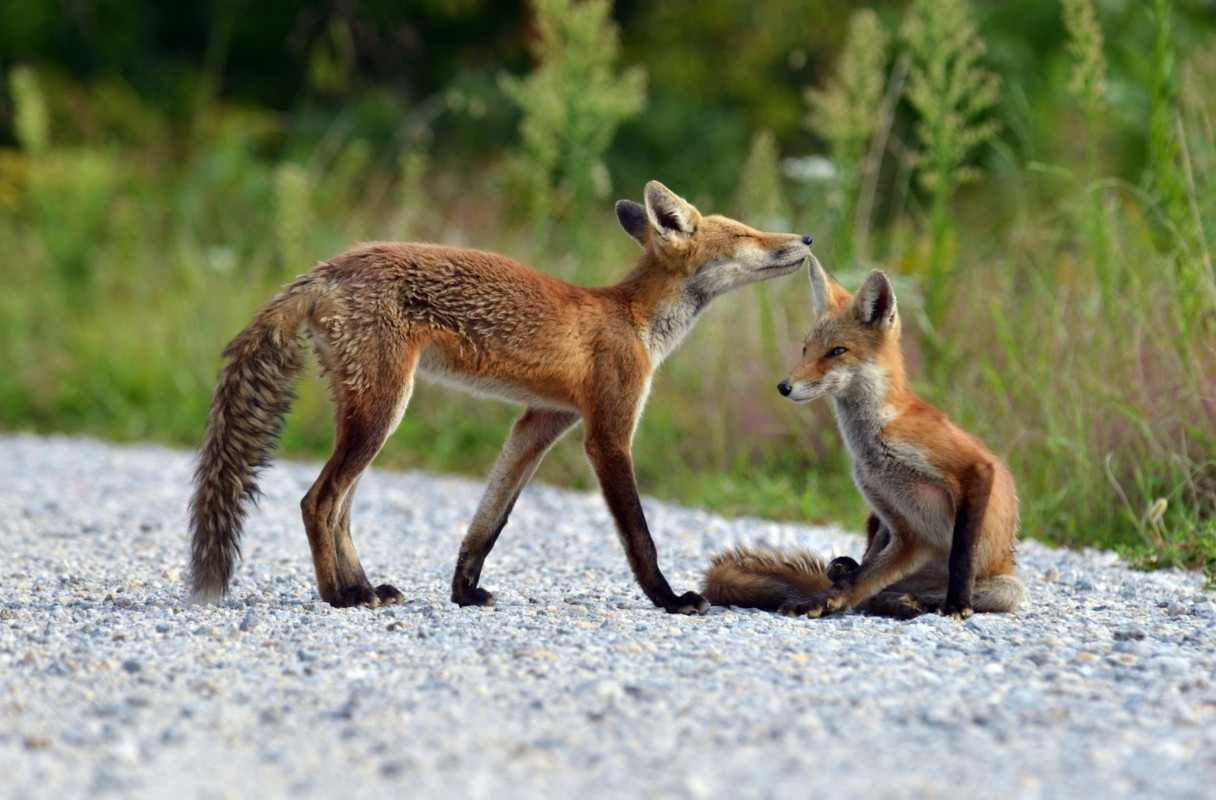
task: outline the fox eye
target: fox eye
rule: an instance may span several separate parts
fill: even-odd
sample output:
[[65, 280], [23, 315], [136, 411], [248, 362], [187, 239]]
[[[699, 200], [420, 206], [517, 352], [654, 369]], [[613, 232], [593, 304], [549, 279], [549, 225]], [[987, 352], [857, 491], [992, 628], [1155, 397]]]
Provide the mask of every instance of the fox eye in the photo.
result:
[[804, 345], [802, 349], [802, 356], [805, 358], [807, 351], [807, 347]]
[[847, 348], [838, 346], [830, 350], [827, 354], [828, 357], [838, 357], [848, 352]]

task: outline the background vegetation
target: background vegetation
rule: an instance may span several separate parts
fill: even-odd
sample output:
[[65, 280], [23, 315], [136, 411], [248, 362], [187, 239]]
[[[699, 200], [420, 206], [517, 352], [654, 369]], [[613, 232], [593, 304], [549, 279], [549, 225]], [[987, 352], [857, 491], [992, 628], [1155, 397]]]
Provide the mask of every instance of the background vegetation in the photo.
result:
[[[808, 0], [669, 0], [665, 3], [463, 0], [305, 2], [222, 0], [182, 7], [125, 0], [73, 3], [9, 0], [0, 18], [0, 428], [197, 444], [221, 348], [280, 285], [355, 241], [380, 238], [436, 240], [500, 251], [577, 282], [611, 283], [631, 265], [636, 246], [617, 228], [610, 203], [657, 177], [707, 211], [733, 213], [761, 227], [813, 233], [820, 258], [848, 285], [879, 265], [896, 279], [916, 387], [1006, 456], [1019, 480], [1026, 535], [1072, 546], [1115, 547], [1146, 564], [1186, 564], [1216, 573], [1216, 200], [1216, 45], [1211, 14], [1199, 0], [812, 2]], [[864, 514], [828, 407], [791, 407], [772, 388], [795, 359], [809, 321], [809, 288], [792, 277], [720, 300], [659, 375], [635, 450], [644, 492], [724, 511], [859, 525]], [[420, 392], [379, 464], [486, 474], [515, 410], [430, 387]], [[327, 409], [315, 381], [307, 381], [283, 443], [290, 455], [324, 456], [331, 440]], [[590, 486], [576, 435], [549, 456], [541, 480]]]

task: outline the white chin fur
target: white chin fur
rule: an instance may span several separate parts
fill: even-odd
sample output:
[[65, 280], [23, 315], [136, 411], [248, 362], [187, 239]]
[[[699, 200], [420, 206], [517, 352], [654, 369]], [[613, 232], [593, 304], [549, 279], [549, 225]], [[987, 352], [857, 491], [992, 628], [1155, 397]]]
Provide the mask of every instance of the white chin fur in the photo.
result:
[[825, 396], [826, 392], [809, 387], [794, 387], [790, 394], [786, 397], [789, 401], [800, 404], [808, 403], [820, 399]]

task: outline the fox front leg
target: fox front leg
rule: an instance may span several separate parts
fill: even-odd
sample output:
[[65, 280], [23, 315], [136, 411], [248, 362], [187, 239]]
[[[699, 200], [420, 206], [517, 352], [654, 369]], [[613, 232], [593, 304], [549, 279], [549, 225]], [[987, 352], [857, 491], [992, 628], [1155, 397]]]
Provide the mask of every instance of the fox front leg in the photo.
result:
[[949, 574], [946, 598], [938, 613], [964, 621], [973, 615], [972, 596], [975, 584], [975, 560], [994, 479], [996, 470], [991, 463], [982, 463], [974, 467], [966, 473], [964, 486], [955, 516], [949, 560]]

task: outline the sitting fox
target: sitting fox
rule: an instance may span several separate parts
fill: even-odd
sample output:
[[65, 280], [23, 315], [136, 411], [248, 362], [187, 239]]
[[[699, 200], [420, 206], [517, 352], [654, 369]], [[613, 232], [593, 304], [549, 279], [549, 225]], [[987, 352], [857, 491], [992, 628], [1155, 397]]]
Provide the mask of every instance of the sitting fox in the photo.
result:
[[198, 460], [190, 504], [192, 593], [203, 602], [226, 594], [239, 552], [239, 540], [247, 506], [257, 497], [256, 475], [267, 463], [303, 363], [301, 333], [311, 339], [336, 407], [335, 450], [301, 504], [321, 598], [336, 607], [402, 603], [402, 593], [389, 584], [372, 587], [357, 557], [349, 526], [356, 483], [400, 421], [412, 394], [416, 374], [527, 407], [510, 432], [462, 544], [452, 582], [451, 600], [462, 605], [491, 605], [494, 597], [479, 585], [482, 567], [522, 490], [553, 443], [581, 420], [585, 426], [585, 452], [596, 474], [638, 584], [655, 605], [674, 613], [703, 613], [709, 605], [694, 591], [676, 595], [662, 574], [637, 491], [631, 455], [632, 440], [655, 370], [714, 298], [734, 288], [795, 272], [810, 255], [810, 236], [759, 232], [724, 216], [706, 216], [656, 181], [645, 186], [645, 205], [623, 199], [615, 205], [618, 221], [643, 250], [634, 268], [615, 287], [576, 287], [497, 254], [425, 244], [377, 243], [358, 246], [303, 275], [267, 304], [227, 347]]
[[816, 322], [805, 340], [802, 362], [777, 386], [780, 394], [799, 404], [832, 396], [839, 428], [854, 461], [853, 478], [873, 510], [866, 525], [867, 547], [860, 565], [846, 556], [826, 565], [811, 552], [740, 548], [715, 555], [704, 581], [703, 595], [713, 604], [753, 607], [813, 617], [854, 609], [905, 618], [929, 611], [965, 618], [975, 612], [1012, 612], [1024, 598], [1024, 587], [1014, 573], [1019, 514], [1014, 482], [1008, 468], [977, 439], [914, 395], [909, 386], [900, 347], [900, 323], [893, 287], [884, 272], [873, 270], [854, 298], [811, 256], [809, 266]]

